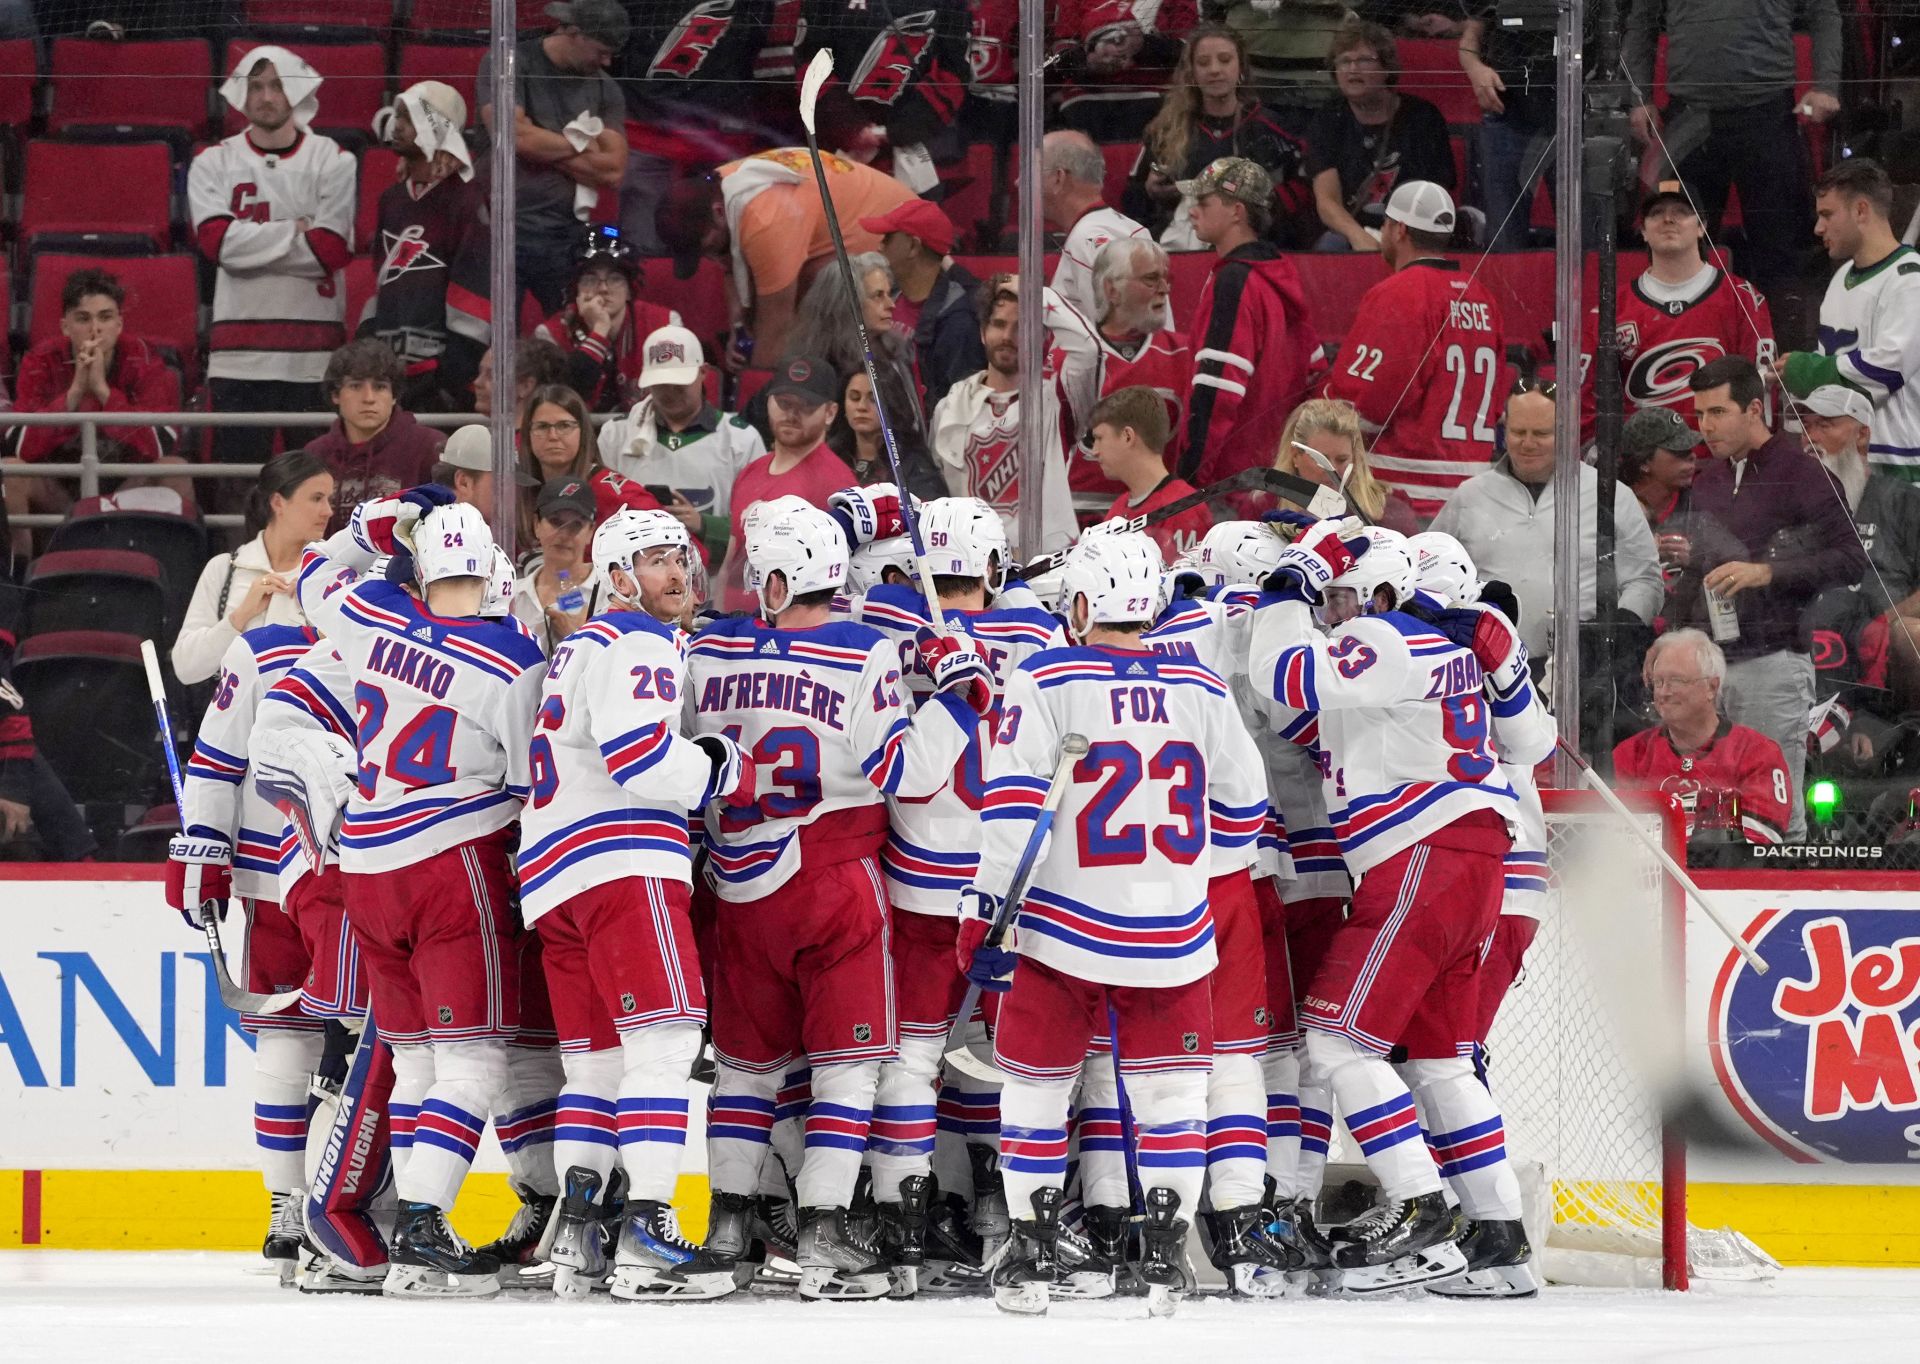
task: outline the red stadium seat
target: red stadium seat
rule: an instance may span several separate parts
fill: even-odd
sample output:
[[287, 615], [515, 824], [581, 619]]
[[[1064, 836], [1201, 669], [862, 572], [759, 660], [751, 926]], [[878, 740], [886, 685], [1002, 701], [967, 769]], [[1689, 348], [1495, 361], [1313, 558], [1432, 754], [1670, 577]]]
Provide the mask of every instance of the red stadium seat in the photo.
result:
[[383, 37], [393, 24], [394, 0], [245, 0], [243, 11], [245, 27], [251, 28], [296, 29], [314, 31], [351, 31], [358, 35], [376, 34]]
[[724, 291], [724, 268], [718, 261], [702, 258], [693, 276], [685, 280], [675, 279], [670, 260], [652, 259], [644, 262], [644, 279], [640, 293], [648, 301], [679, 312], [685, 325], [700, 339], [709, 364], [720, 360], [719, 339], [723, 337], [728, 325]]
[[399, 48], [396, 70], [396, 88], [401, 91], [422, 80], [439, 80], [453, 87], [467, 102], [470, 124], [477, 124], [479, 104], [476, 98], [475, 83], [479, 65], [487, 49], [479, 45], [403, 43]]
[[172, 153], [167, 143], [83, 144], [34, 139], [27, 146], [18, 239], [31, 250], [52, 248], [117, 253], [165, 250], [171, 241]]
[[77, 630], [108, 630], [156, 640], [163, 638], [166, 625], [166, 590], [160, 566], [151, 555], [128, 550], [102, 549], [47, 552], [34, 561], [27, 575], [27, 605], [23, 637]]
[[1106, 164], [1103, 194], [1108, 205], [1119, 206], [1125, 193], [1128, 182], [1142, 153], [1141, 143], [1121, 143], [1117, 144], [1103, 144], [1100, 149]]
[[[388, 81], [386, 52], [382, 43], [308, 43], [286, 45], [308, 62], [323, 79], [318, 93], [319, 109], [313, 125], [320, 130], [343, 130], [370, 138], [372, 117], [386, 102]], [[262, 39], [233, 39], [226, 46], [225, 69], [231, 71], [245, 52], [262, 44]], [[246, 127], [245, 117], [228, 106], [223, 129], [228, 136]]]
[[[421, 33], [486, 33], [490, 24], [490, 7], [486, 0], [414, 0], [408, 22], [410, 31]], [[545, 14], [545, 0], [517, 0], [516, 7], [519, 29], [523, 31], [552, 29], [554, 21]]]
[[[110, 263], [126, 292], [126, 330], [177, 352], [189, 388], [198, 371], [201, 329], [197, 258], [183, 253], [147, 257], [125, 257]], [[97, 256], [45, 252], [34, 256], [29, 287], [30, 310], [29, 345], [58, 334], [60, 318], [60, 293], [66, 279], [76, 269], [101, 267], [103, 261]]]
[[137, 637], [100, 630], [80, 630], [39, 635], [22, 641], [11, 674], [33, 717], [35, 742], [76, 802], [119, 801], [146, 803], [159, 794], [166, 781], [154, 739], [153, 713]]
[[1401, 37], [1396, 41], [1401, 68], [1397, 89], [1401, 92], [1416, 95], [1436, 105], [1450, 125], [1469, 125], [1481, 122], [1482, 112], [1472, 90], [1471, 82], [1460, 65], [1457, 40]]
[[358, 196], [354, 232], [354, 249], [358, 252], [380, 253], [380, 244], [375, 240], [379, 200], [382, 193], [395, 182], [399, 157], [390, 147], [370, 146], [362, 153], [359, 164]]
[[29, 39], [0, 40], [0, 126], [18, 129], [24, 128], [33, 117], [35, 91], [38, 79], [37, 57], [33, 41]]
[[356, 256], [349, 261], [345, 271], [346, 315], [349, 336], [357, 329], [362, 311], [375, 293], [376, 285], [376, 264], [368, 256]]
[[114, 41], [63, 38], [53, 41], [49, 77], [53, 97], [48, 130], [59, 134], [86, 129], [129, 131], [137, 129], [167, 130], [191, 139], [206, 128], [213, 78], [212, 55], [208, 44], [200, 40]]
[[954, 225], [962, 244], [972, 245], [976, 228], [987, 217], [992, 194], [994, 166], [994, 150], [989, 144], [976, 142], [967, 146], [961, 165], [948, 173], [946, 179], [950, 182], [966, 182], [940, 202], [941, 206]]

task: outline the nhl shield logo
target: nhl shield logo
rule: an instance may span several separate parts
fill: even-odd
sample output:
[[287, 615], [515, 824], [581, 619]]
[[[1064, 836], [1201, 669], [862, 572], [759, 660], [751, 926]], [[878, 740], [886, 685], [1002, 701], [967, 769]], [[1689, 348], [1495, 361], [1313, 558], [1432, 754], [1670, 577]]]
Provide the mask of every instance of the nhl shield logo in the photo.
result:
[[635, 996], [630, 992], [623, 992], [620, 997], [620, 1005], [624, 1013], [633, 1013], [636, 1008]]
[[443, 1025], [450, 1025], [453, 1021], [454, 1014], [450, 1006], [442, 1005], [437, 1008], [438, 1021]]
[[1266, 1007], [1262, 1006], [1256, 1008], [1254, 1012], [1254, 1021], [1258, 1026], [1268, 1026], [1272, 1018], [1269, 1011]]
[[861, 1023], [853, 1025], [852, 1032], [855, 1041], [862, 1044], [870, 1042], [873, 1034], [870, 1025], [866, 1023]]
[[1197, 1053], [1199, 1040], [1197, 1032], [1190, 1032], [1182, 1033], [1181, 1043], [1183, 1051], [1190, 1053]]

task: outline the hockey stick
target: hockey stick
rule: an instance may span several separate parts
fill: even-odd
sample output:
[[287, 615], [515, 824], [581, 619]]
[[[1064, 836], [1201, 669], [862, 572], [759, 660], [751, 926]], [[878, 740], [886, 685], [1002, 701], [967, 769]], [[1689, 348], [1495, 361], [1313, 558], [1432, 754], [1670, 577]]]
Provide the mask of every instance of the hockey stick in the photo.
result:
[[813, 58], [803, 76], [798, 105], [825, 218], [845, 287], [848, 305], [861, 346], [863, 361], [897, 494], [903, 527], [908, 537], [919, 580], [928, 608], [930, 626], [938, 633], [945, 619], [931, 575], [917, 517], [902, 468], [893, 427], [885, 407], [870, 336], [866, 327], [858, 282], [855, 278], [834, 205], [816, 135], [816, 107], [818, 96], [834, 65], [832, 49], [822, 48]]
[[[1342, 505], [1340, 514], [1352, 515], [1366, 525], [1376, 524], [1347, 493], [1348, 484], [1354, 466], [1350, 461], [1345, 470], [1338, 470], [1324, 453], [1306, 443], [1296, 439], [1290, 442], [1294, 448], [1307, 454], [1321, 470], [1337, 480], [1337, 487], [1332, 491], [1338, 496]], [[1317, 515], [1326, 516], [1330, 513], [1309, 503], [1307, 510]], [[1312, 495], [1315, 502], [1321, 502], [1329, 490], [1321, 488]]]
[[1646, 833], [1632, 813], [1582, 755], [1562, 737], [1555, 740], [1580, 770], [1587, 785], [1600, 796], [1609, 807], [1626, 822], [1636, 838], [1652, 851], [1665, 870], [1700, 907], [1757, 974], [1767, 974], [1769, 967], [1753, 947], [1735, 929], [1692, 879], [1685, 869], [1673, 859], [1659, 841]]
[[[220, 998], [226, 1006], [238, 1013], [265, 1014], [276, 1012], [298, 1001], [302, 993], [298, 989], [278, 994], [259, 994], [242, 989], [230, 976], [220, 935], [218, 916], [202, 905], [196, 908], [211, 955], [211, 966]], [[171, 723], [155, 645], [150, 639], [141, 641], [142, 657], [157, 722], [159, 741], [176, 800], [176, 809], [181, 819], [185, 817], [184, 783], [173, 743]]]
[[[1011, 883], [986, 937], [985, 946], [998, 947], [1011, 930], [1030, 883], [1067, 786], [1070, 767], [1088, 752], [1089, 740], [1079, 733], [1068, 733], [1062, 740], [1061, 750], [1049, 787], [1015, 868]], [[991, 1083], [1005, 1078], [995, 1067], [972, 1054], [964, 1040], [964, 1033], [982, 994], [982, 986], [970, 981], [943, 1047], [946, 1061], [964, 1074]]]
[[1127, 1092], [1118, 1033], [1117, 1011], [1109, 994], [1107, 1005], [1111, 1062], [1113, 1066], [1118, 1119], [1121, 1131], [1122, 1147], [1127, 1177], [1132, 1217], [1144, 1218], [1146, 1208], [1144, 1190], [1139, 1171], [1137, 1139], [1132, 1108]]

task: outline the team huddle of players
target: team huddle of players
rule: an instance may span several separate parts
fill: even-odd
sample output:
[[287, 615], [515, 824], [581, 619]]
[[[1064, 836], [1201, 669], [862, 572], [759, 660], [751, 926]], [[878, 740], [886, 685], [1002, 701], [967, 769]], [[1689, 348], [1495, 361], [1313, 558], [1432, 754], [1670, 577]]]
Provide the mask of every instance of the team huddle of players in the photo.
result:
[[[747, 513], [750, 616], [695, 620], [686, 531], [664, 513], [623, 511], [597, 528], [591, 552], [606, 608], [545, 656], [505, 614], [512, 570], [478, 513], [431, 486], [360, 505], [346, 530], [306, 550], [297, 590], [311, 629], [264, 627], [235, 641], [195, 747], [167, 892], [189, 917], [240, 901], [249, 916], [249, 989], [298, 999], [258, 1017], [256, 1132], [275, 1209], [265, 1252], [309, 1290], [484, 1297], [507, 1285], [636, 1299], [715, 1298], [751, 1281], [822, 1299], [989, 1292], [1009, 1312], [1135, 1290], [1164, 1314], [1190, 1289], [1189, 1226], [1237, 1294], [1405, 1289], [1520, 1297], [1538, 1290], [1497, 1105], [1469, 1059], [1520, 964], [1545, 892], [1544, 827], [1528, 775], [1554, 738], [1509, 620], [1489, 605], [1459, 544], [1286, 513], [1221, 524], [1171, 567], [1146, 534], [1096, 526], [1043, 578], [1021, 582], [997, 514], [968, 497], [907, 507], [883, 485], [844, 490], [824, 510], [784, 497]], [[476, 1249], [446, 1219], [490, 1119], [524, 1205], [504, 1237]], [[1379, 1181], [1384, 1201], [1344, 1227], [1313, 1219], [1336, 1111]], [[683, 1236], [672, 1211], [695, 1074], [712, 1075], [706, 1123], [712, 1207], [703, 1244]], [[971, 982], [984, 1003], [950, 1056], [947, 1037]], [[1003, 933], [1017, 867], [1030, 873]]]

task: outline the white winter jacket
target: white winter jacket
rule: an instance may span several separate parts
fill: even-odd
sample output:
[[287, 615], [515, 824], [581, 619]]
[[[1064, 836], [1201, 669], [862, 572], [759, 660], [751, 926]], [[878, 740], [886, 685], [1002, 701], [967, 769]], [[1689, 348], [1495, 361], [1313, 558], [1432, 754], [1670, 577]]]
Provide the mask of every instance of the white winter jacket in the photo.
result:
[[[229, 620], [255, 581], [272, 570], [261, 535], [257, 535], [234, 552], [215, 555], [204, 567], [170, 653], [175, 675], [182, 684], [189, 685], [212, 678], [219, 670], [222, 657], [239, 633]], [[246, 630], [266, 625], [302, 625], [306, 623], [296, 594], [292, 592], [270, 596], [265, 610], [243, 624]], [[297, 575], [297, 566], [287, 576]]]

